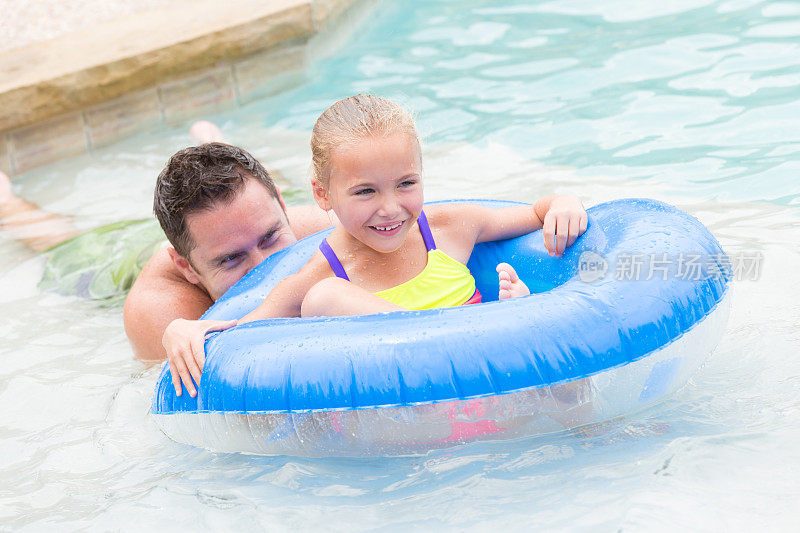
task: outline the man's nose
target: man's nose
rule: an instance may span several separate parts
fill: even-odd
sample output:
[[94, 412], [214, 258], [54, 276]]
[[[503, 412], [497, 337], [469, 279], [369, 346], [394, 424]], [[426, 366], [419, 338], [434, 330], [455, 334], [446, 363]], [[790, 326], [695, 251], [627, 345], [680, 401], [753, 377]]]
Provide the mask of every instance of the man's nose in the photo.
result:
[[259, 248], [255, 251], [249, 255], [247, 268], [248, 272], [257, 266], [267, 257], [271, 255], [268, 250], [263, 250]]

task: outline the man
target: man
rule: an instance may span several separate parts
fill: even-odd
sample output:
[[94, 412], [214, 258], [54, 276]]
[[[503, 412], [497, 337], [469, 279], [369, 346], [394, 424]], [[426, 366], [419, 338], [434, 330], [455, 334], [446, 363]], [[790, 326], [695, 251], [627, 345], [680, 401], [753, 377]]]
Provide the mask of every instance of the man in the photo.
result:
[[[262, 165], [243, 149], [220, 143], [209, 143], [179, 151], [169, 161], [156, 181], [154, 211], [170, 243], [157, 252], [144, 267], [130, 291], [124, 307], [125, 328], [135, 354], [140, 359], [158, 360], [167, 357], [162, 341], [164, 330], [175, 320], [194, 320], [200, 317], [227, 289], [268, 256], [294, 243], [297, 239], [329, 226], [331, 222], [325, 212], [316, 207], [304, 206], [287, 209], [277, 188]], [[199, 383], [203, 352], [202, 347], [194, 353], [170, 353], [169, 364], [177, 390], [182, 379], [192, 397], [195, 393], [190, 374]], [[225, 326], [228, 322], [209, 323], [210, 328]]]
[[[0, 226], [6, 234], [21, 241], [36, 251], [46, 251], [49, 263], [44, 272], [59, 271], [53, 277], [62, 287], [67, 277], [68, 293], [95, 296], [98, 291], [92, 290], [98, 277], [96, 265], [86, 271], [64, 273], [78, 263], [96, 263], [98, 253], [108, 255], [108, 246], [97, 246], [97, 239], [120, 241], [135, 239], [123, 262], [129, 264], [131, 256], [145, 264], [139, 274], [136, 265], [126, 269], [130, 282], [117, 283], [114, 294], [132, 285], [123, 309], [125, 329], [136, 357], [143, 360], [159, 361], [168, 357], [161, 341], [165, 328], [175, 319], [197, 319], [232, 285], [266, 257], [305, 236], [332, 225], [327, 214], [315, 206], [286, 207], [279, 191], [263, 166], [244, 150], [226, 144], [209, 142], [222, 139], [221, 132], [210, 122], [198, 122], [190, 131], [203, 145], [182, 150], [174, 155], [157, 180], [154, 207], [164, 234], [150, 222], [123, 223], [78, 235], [68, 218], [47, 212], [13, 194], [8, 177], [0, 171]], [[179, 385], [181, 377], [194, 394], [189, 368], [182, 359], [170, 362], [174, 380]], [[61, 267], [50, 266], [59, 255], [70, 256]], [[190, 372], [199, 380], [199, 368], [194, 364]], [[159, 247], [165, 233], [170, 242]], [[85, 239], [92, 242], [90, 246], [80, 246]], [[90, 249], [94, 249], [94, 257], [87, 258]], [[119, 272], [117, 267], [104, 270]]]

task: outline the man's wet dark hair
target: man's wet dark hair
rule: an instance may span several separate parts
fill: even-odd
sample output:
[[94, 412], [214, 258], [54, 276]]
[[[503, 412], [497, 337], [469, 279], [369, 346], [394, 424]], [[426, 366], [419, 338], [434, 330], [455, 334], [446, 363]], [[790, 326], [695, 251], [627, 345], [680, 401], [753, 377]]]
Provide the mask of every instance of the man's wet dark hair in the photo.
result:
[[209, 209], [221, 202], [229, 202], [244, 186], [248, 178], [256, 180], [265, 186], [273, 197], [278, 198], [276, 186], [266, 170], [253, 156], [243, 149], [223, 143], [209, 143], [183, 149], [174, 154], [157, 178], [154, 196], [154, 212], [168, 239], [178, 253], [188, 260], [190, 251], [194, 248], [195, 244], [189, 232], [186, 220], [190, 214]]

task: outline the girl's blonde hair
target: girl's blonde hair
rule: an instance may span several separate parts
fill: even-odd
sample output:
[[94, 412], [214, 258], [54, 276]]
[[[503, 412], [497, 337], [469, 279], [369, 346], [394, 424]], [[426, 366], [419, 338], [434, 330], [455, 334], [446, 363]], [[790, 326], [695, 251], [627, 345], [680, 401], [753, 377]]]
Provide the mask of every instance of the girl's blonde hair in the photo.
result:
[[410, 114], [397, 104], [388, 100], [370, 95], [360, 94], [340, 100], [333, 104], [321, 114], [314, 125], [311, 140], [313, 178], [327, 188], [331, 168], [331, 150], [344, 144], [355, 143], [368, 137], [378, 135], [387, 135], [400, 132], [408, 134], [413, 140], [419, 151], [419, 140], [414, 122]]

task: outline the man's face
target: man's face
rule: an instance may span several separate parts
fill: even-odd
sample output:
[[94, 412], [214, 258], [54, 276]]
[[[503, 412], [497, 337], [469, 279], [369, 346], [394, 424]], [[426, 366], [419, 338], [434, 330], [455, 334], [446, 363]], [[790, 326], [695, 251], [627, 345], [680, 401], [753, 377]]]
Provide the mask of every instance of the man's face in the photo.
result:
[[281, 203], [257, 180], [248, 177], [244, 186], [230, 202], [218, 202], [209, 209], [189, 215], [186, 220], [188, 230], [196, 245], [190, 252], [190, 267], [197, 278], [188, 280], [202, 285], [213, 299], [217, 300], [225, 291], [265, 258], [297, 241], [290, 227]]

